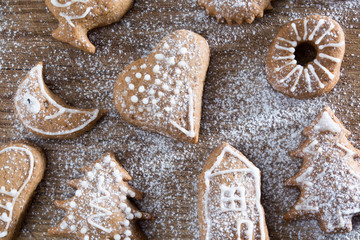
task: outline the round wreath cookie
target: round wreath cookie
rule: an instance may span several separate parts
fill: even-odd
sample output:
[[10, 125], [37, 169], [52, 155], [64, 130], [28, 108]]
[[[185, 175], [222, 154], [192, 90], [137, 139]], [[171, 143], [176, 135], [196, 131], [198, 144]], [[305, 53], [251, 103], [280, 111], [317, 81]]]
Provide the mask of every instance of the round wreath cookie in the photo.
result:
[[208, 14], [216, 17], [216, 19], [220, 22], [226, 21], [230, 26], [232, 23], [236, 23], [240, 25], [244, 22], [252, 23], [256, 17], [262, 18], [264, 10], [272, 9], [271, 4], [271, 0], [198, 0], [199, 5], [205, 8], [207, 13]]
[[266, 69], [267, 79], [274, 89], [279, 91], [289, 96], [301, 99], [315, 97], [328, 92], [335, 86], [339, 79], [341, 63], [345, 52], [345, 39], [343, 30], [337, 22], [325, 16], [314, 15], [293, 21], [282, 27], [270, 47], [266, 61]]

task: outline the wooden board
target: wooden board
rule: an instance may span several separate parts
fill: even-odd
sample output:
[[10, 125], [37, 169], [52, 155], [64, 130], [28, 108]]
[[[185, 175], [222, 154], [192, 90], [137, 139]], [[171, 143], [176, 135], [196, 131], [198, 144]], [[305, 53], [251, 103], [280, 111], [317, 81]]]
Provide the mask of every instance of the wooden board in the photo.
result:
[[[360, 218], [354, 218], [354, 230], [348, 234], [326, 235], [320, 229], [316, 221], [307, 220], [294, 222], [285, 222], [282, 217], [296, 201], [300, 192], [295, 188], [285, 188], [282, 183], [297, 172], [303, 160], [288, 157], [288, 152], [295, 149], [303, 139], [301, 132], [325, 105], [330, 105], [352, 134], [350, 139], [356, 148], [360, 148], [359, 105], [360, 81], [360, 0], [278, 0], [273, 2], [273, 10], [265, 13], [264, 17], [250, 25], [230, 26], [219, 24], [196, 4], [196, 0], [136, 0], [134, 7], [120, 22], [91, 31], [89, 35], [97, 50], [93, 56], [51, 38], [51, 33], [57, 26], [57, 22], [41, 0], [14, 0], [0, 2], [0, 142], [26, 140], [35, 143], [45, 151], [47, 158], [46, 175], [37, 190], [18, 239], [57, 239], [47, 236], [47, 229], [60, 221], [65, 213], [53, 206], [53, 200], [71, 197], [75, 190], [66, 185], [66, 180], [82, 177], [81, 167], [94, 161], [107, 151], [114, 151], [123, 167], [135, 178], [131, 184], [146, 194], [144, 200], [136, 202], [139, 208], [154, 215], [155, 220], [142, 222], [141, 227], [149, 239], [198, 239], [199, 235], [197, 223], [197, 177], [206, 159], [214, 148], [225, 140], [241, 151], [262, 170], [262, 198], [271, 239], [356, 239], [360, 237]], [[161, 135], [147, 132], [128, 124], [121, 119], [113, 105], [112, 92], [117, 76], [126, 65], [150, 52], [160, 39], [176, 29], [187, 29], [199, 33], [208, 40], [211, 50], [211, 61], [204, 90], [200, 142], [194, 145], [177, 142]], [[311, 14], [324, 14], [338, 21], [343, 27], [346, 34], [346, 53], [342, 67], [341, 78], [335, 89], [325, 96], [307, 100], [291, 99], [272, 89], [266, 79], [264, 71], [265, 59], [268, 47], [281, 26], [287, 22]], [[44, 73], [46, 85], [71, 105], [86, 108], [97, 107], [111, 110], [91, 131], [80, 137], [72, 140], [45, 140], [30, 133], [16, 120], [13, 110], [13, 98], [18, 84], [26, 73], [39, 61], [44, 61]]]

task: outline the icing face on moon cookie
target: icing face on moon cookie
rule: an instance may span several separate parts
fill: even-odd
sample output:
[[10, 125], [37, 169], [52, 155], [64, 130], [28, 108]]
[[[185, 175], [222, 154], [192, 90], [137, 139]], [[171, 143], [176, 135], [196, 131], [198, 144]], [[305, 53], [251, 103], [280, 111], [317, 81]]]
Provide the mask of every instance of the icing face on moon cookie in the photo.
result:
[[147, 130], [154, 131], [179, 140], [193, 143], [197, 143], [200, 124], [202, 94], [205, 77], [209, 62], [209, 48], [206, 40], [199, 35], [186, 30], [179, 30], [165, 37], [160, 42], [148, 57], [136, 61], [125, 68], [118, 78], [117, 82], [114, 89], [114, 99], [116, 107], [123, 118], [130, 123], [141, 127]]
[[95, 47], [89, 40], [87, 36], [87, 32], [92, 29], [110, 24], [119, 21], [122, 17], [131, 7], [133, 3], [133, 0], [114, 0], [110, 1], [106, 0], [50, 0], [44, 0], [47, 6], [53, 14], [59, 21], [59, 27], [52, 33], [53, 37], [61, 41], [66, 42], [80, 49], [91, 53], [95, 53]]
[[42, 62], [40, 62], [27, 74], [25, 78], [20, 84], [16, 93], [14, 103], [16, 116], [27, 129], [34, 133], [47, 138], [69, 138], [78, 136], [90, 129], [105, 112], [104, 110], [92, 109], [76, 109], [65, 104], [64, 101], [50, 91], [44, 83], [42, 73]]
[[264, 10], [268, 9], [272, 9], [271, 4], [271, 0], [198, 0], [199, 5], [205, 8], [207, 13], [208, 14], [216, 17], [219, 22], [226, 21], [230, 25], [236, 23], [240, 25], [245, 22], [252, 23], [256, 17], [263, 17]]
[[26, 209], [35, 189], [40, 181], [42, 179], [45, 167], [45, 160], [43, 154], [38, 149], [24, 144], [17, 143], [15, 144], [9, 144], [0, 148], [0, 228], [0, 240], [9, 240], [14, 239], [18, 228], [21, 223], [20, 220], [25, 213]]
[[228, 240], [238, 239], [243, 240], [251, 239], [256, 240], [269, 240], [264, 211], [260, 201], [261, 197], [261, 182], [259, 169], [242, 154], [226, 142], [216, 148], [207, 160], [199, 177], [199, 187], [198, 210], [200, 229], [200, 240], [207, 240], [217, 239]]
[[129, 198], [142, 199], [142, 193], [129, 185], [128, 181], [132, 180], [131, 176], [125, 170], [117, 161], [113, 153], [108, 153], [90, 165], [83, 168], [85, 174], [82, 178], [69, 181], [70, 186], [76, 188], [75, 196], [67, 200], [55, 201], [55, 205], [66, 211], [66, 215], [61, 222], [55, 227], [49, 229], [49, 234], [73, 239], [98, 240], [102, 239], [121, 240], [140, 240], [145, 239], [135, 221], [142, 219], [152, 219], [151, 215], [147, 213], [139, 211]]
[[344, 55], [345, 47], [345, 40], [343, 30], [336, 21], [324, 16], [314, 15], [299, 19], [294, 21], [282, 27], [271, 45], [267, 56], [266, 65], [266, 72], [268, 80], [274, 89], [279, 91], [291, 97], [300, 98], [308, 98], [318, 96], [328, 92], [335, 86], [339, 79], [341, 63]]

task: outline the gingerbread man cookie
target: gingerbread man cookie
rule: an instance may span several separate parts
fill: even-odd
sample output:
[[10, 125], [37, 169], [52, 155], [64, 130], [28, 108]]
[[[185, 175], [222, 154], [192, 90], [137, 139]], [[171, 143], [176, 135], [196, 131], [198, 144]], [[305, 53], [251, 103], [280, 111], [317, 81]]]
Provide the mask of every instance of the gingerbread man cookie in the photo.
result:
[[47, 6], [59, 22], [58, 28], [52, 33], [53, 37], [63, 42], [66, 42], [80, 49], [91, 53], [95, 53], [95, 47], [89, 40], [86, 33], [92, 29], [110, 24], [119, 21], [122, 17], [131, 7], [133, 3], [133, 0], [58, 0], [44, 0]]
[[45, 166], [45, 157], [40, 149], [21, 143], [16, 143], [12, 144], [8, 144], [0, 148], [0, 240], [10, 240], [15, 238], [21, 225], [21, 221], [25, 214], [35, 190], [43, 177]]
[[97, 121], [107, 110], [91, 109], [77, 109], [69, 106], [60, 98], [49, 90], [45, 84], [42, 75], [43, 63], [40, 62], [27, 74], [25, 78], [20, 84], [16, 93], [14, 101], [15, 113], [17, 117], [20, 121], [27, 129], [36, 134], [48, 138], [71, 138], [76, 137], [91, 129]]
[[215, 16], [217, 20], [221, 22], [225, 20], [230, 26], [234, 23], [241, 25], [243, 22], [252, 23], [256, 17], [263, 17], [264, 10], [272, 9], [271, 4], [271, 0], [198, 0], [199, 5], [206, 9], [207, 14]]
[[287, 181], [285, 185], [292, 186], [297, 186], [301, 191], [300, 197], [294, 206], [285, 216], [285, 220], [300, 219], [305, 217], [317, 219], [322, 229], [327, 233], [348, 232], [352, 231], [352, 216], [360, 214], [360, 166], [359, 162], [360, 150], [356, 149], [347, 138], [349, 137], [350, 133], [342, 124], [329, 107], [325, 107], [312, 123], [304, 129], [303, 133], [307, 138], [296, 151], [292, 152], [292, 157], [299, 157], [303, 158], [302, 166], [298, 173]]
[[300, 98], [306, 98], [315, 97], [328, 92], [335, 86], [339, 79], [341, 63], [344, 56], [345, 48], [345, 39], [343, 30], [337, 22], [325, 16], [314, 15], [299, 19], [291, 22], [282, 27], [270, 47], [266, 61], [266, 72], [268, 80], [273, 88], [291, 97]]
[[206, 73], [209, 63], [209, 47], [205, 39], [199, 35], [187, 30], [179, 30], [165, 37], [159, 43], [149, 56], [136, 61], [126, 67], [119, 76], [114, 89], [114, 99], [117, 110], [125, 120], [144, 129], [160, 133], [186, 142], [195, 143], [198, 141], [201, 113], [202, 94]]
[[152, 219], [151, 215], [138, 210], [128, 197], [134, 198], [138, 200], [142, 200], [142, 193], [130, 186], [127, 182], [133, 179], [117, 161], [113, 153], [107, 153], [92, 164], [83, 168], [85, 175], [83, 178], [69, 181], [69, 185], [77, 189], [74, 196], [68, 200], [60, 201], [55, 201], [55, 205], [66, 211], [66, 216], [57, 226], [50, 229], [49, 234], [81, 240], [96, 240], [100, 239], [123, 240], [143, 240], [145, 238], [136, 224], [136, 220], [143, 219]]
[[198, 209], [200, 228], [200, 240], [207, 240], [219, 239], [224, 240], [246, 240], [250, 239], [257, 240], [269, 240], [264, 211], [260, 201], [261, 195], [261, 178], [259, 169], [252, 163], [241, 153], [227, 143], [224, 143], [213, 151], [207, 160], [199, 177], [199, 186]]

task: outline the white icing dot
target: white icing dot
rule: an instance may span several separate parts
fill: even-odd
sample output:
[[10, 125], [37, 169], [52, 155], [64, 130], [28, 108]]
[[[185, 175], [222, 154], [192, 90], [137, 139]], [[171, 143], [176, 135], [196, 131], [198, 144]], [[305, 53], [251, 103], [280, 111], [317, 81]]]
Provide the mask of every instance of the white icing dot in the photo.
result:
[[[143, 112], [144, 111], [142, 107], [139, 107], [138, 110], [139, 112]], [[120, 180], [116, 179], [118, 182], [122, 180]]]
[[131, 220], [135, 219], [134, 218], [134, 215], [132, 214], [128, 214], [127, 216], [126, 214], [126, 219]]
[[130, 77], [126, 77], [125, 80], [128, 84], [131, 80], [131, 78]]
[[166, 112], [170, 112], [171, 110], [171, 108], [170, 107], [166, 107], [164, 108]]
[[149, 79], [150, 81], [151, 77], [149, 74], [146, 74], [144, 78], [144, 80], [148, 81]]
[[130, 222], [128, 220], [124, 220], [123, 223], [124, 226], [129, 226]]
[[96, 170], [97, 169], [102, 169], [102, 168], [101, 164], [97, 163], [95, 165]]
[[160, 91], [158, 91], [158, 95], [161, 97], [164, 96], [164, 93]]
[[128, 199], [127, 198], [125, 195], [121, 195], [120, 198], [120, 200], [124, 201]]
[[80, 190], [76, 190], [75, 195], [78, 197], [82, 195], [82, 191]]
[[135, 70], [137, 69], [137, 66], [133, 65], [135, 66], [131, 66], [133, 67], [130, 69]]
[[92, 172], [88, 172], [87, 175], [89, 178], [93, 178], [94, 177], [94, 173]]
[[128, 192], [130, 196], [130, 197], [134, 198], [136, 194], [134, 194], [136, 193], [130, 190]]
[[180, 92], [179, 89], [175, 89], [174, 92], [177, 96]]
[[13, 208], [13, 204], [11, 202], [7, 202], [6, 205], [6, 206], [8, 209], [12, 209]]
[[114, 236], [114, 240], [120, 240], [121, 238], [122, 237], [118, 234], [117, 234], [115, 235]]
[[85, 235], [84, 240], [89, 240], [89, 236], [87, 235]]
[[179, 75], [181, 74], [181, 70], [178, 68], [176, 68], [175, 71], [176, 74]]
[[145, 104], [148, 104], [149, 100], [146, 98], [145, 98], [141, 101]]
[[164, 45], [163, 45], [165, 49], [169, 49], [170, 45], [169, 47], [168, 43], [164, 43]]
[[132, 234], [130, 230], [127, 230], [124, 232], [126, 236], [131, 236]]
[[169, 90], [169, 86], [167, 84], [163, 84], [162, 87], [165, 91], [168, 91]]
[[109, 163], [111, 159], [109, 156], [106, 156], [104, 159], [105, 164], [106, 163]]
[[138, 101], [138, 99], [135, 95], [131, 97], [131, 100], [133, 103], [137, 103]]
[[70, 229], [71, 231], [75, 231], [76, 230], [76, 226], [75, 225], [71, 225]]
[[134, 90], [135, 87], [134, 84], [129, 84], [129, 88], [130, 90]]
[[150, 95], [154, 95], [155, 94], [155, 90], [153, 89], [152, 88], [149, 92]]
[[125, 209], [125, 213], [129, 214], [130, 212], [131, 214], [131, 209], [132, 208], [128, 207]]
[[73, 201], [70, 202], [70, 207], [74, 208], [75, 206], [76, 208], [76, 203]]
[[66, 229], [68, 226], [69, 225], [65, 222], [62, 222], [60, 225], [61, 230], [62, 229]]
[[159, 72], [160, 68], [160, 66], [159, 65], [155, 65], [153, 69], [154, 72], [157, 73]]
[[142, 218], [142, 213], [140, 212], [136, 212], [135, 215], [136, 218]]
[[124, 186], [121, 186], [120, 189], [122, 192], [127, 192], [128, 190], [128, 188]]
[[188, 52], [187, 48], [183, 47], [180, 49], [180, 54], [186, 54]]
[[160, 85], [162, 83], [160, 79], [155, 79], [155, 84]]
[[127, 205], [125, 203], [121, 203], [120, 206], [120, 208], [124, 210], [125, 208], [126, 210]]
[[115, 162], [111, 162], [110, 165], [111, 167], [115, 167], [116, 163]]
[[136, 108], [134, 106], [130, 106], [129, 108], [130, 110], [134, 110]]
[[152, 99], [151, 103], [152, 101], [152, 105], [153, 103], [154, 105], [158, 102], [157, 101], [156, 99]]
[[138, 74], [137, 72], [135, 76], [137, 77], [135, 78], [139, 78], [138, 79], [142, 77], [142, 74], [138, 72]]
[[162, 54], [156, 54], [155, 57], [157, 60], [162, 60], [166, 57]]
[[144, 86], [140, 86], [138, 90], [140, 93], [144, 92], [145, 91], [145, 87]]
[[140, 65], [142, 66], [139, 68], [144, 69], [148, 66], [146, 64], [142, 64], [144, 65]]
[[175, 105], [176, 103], [175, 99], [171, 99], [170, 102], [171, 105]]
[[81, 184], [84, 188], [87, 188], [89, 186], [88, 182], [84, 181], [82, 181]]
[[119, 170], [117, 169], [116, 168], [113, 172], [113, 176], [117, 177], [121, 175]]
[[80, 231], [83, 235], [84, 234], [88, 231], [87, 228], [83, 227]]
[[171, 65], [175, 65], [175, 57], [171, 57], [166, 60], [167, 64]]
[[127, 237], [125, 238], [123, 239], [125, 240], [132, 240], [128, 237]]
[[186, 66], [186, 62], [184, 61], [180, 61], [178, 64], [179, 67], [185, 67]]

